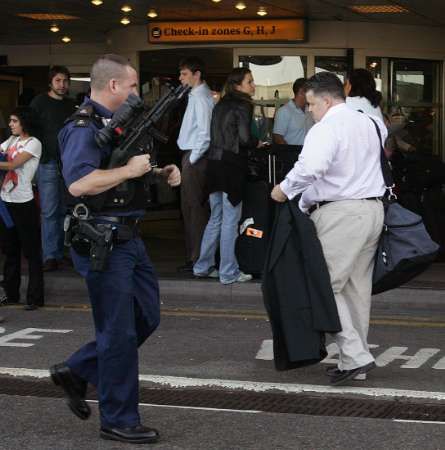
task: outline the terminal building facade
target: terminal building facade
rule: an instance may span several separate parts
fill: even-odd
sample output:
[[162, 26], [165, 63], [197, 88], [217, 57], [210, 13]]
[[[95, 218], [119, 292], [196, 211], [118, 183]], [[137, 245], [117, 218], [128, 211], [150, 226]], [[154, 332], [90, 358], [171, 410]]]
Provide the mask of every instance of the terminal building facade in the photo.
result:
[[[87, 77], [92, 63], [102, 53], [117, 53], [127, 56], [140, 73], [142, 93], [150, 103], [161, 94], [163, 80], [177, 77], [179, 60], [186, 55], [202, 56], [208, 66], [208, 83], [213, 90], [221, 90], [226, 75], [233, 66], [247, 66], [252, 70], [257, 87], [255, 96], [257, 119], [268, 124], [262, 131], [269, 133], [275, 110], [292, 96], [291, 85], [296, 78], [307, 77], [324, 70], [335, 72], [343, 80], [351, 68], [366, 68], [372, 72], [382, 96], [382, 108], [390, 120], [406, 127], [408, 139], [418, 154], [438, 162], [445, 162], [444, 104], [445, 48], [443, 41], [445, 26], [445, 3], [436, 1], [346, 0], [333, 1], [319, 0], [269, 0], [265, 6], [260, 1], [248, 0], [243, 2], [202, 0], [187, 2], [176, 0], [152, 1], [128, 0], [127, 5], [115, 0], [75, 2], [60, 0], [56, 2], [37, 1], [19, 2], [7, 0], [0, 22], [0, 108], [4, 116], [26, 94], [38, 93], [46, 88], [46, 72], [51, 64], [65, 64], [73, 74], [72, 95], [88, 91]], [[440, 215], [445, 216], [444, 192], [441, 185], [437, 190], [439, 201], [429, 208], [440, 209]], [[49, 31], [54, 25], [61, 30], [56, 33]], [[70, 42], [61, 42], [62, 37], [70, 38]]]

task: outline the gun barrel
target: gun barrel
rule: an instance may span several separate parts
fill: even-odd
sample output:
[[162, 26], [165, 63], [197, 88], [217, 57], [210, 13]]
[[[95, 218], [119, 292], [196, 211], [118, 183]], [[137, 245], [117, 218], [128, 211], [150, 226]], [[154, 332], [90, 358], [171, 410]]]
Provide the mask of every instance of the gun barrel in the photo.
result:
[[191, 87], [180, 85], [174, 89], [170, 87], [168, 92], [163, 96], [149, 109], [145, 109], [135, 118], [128, 124], [129, 132], [119, 146], [112, 151], [108, 167], [109, 169], [119, 167], [125, 164], [131, 157], [136, 155], [137, 151], [132, 152], [132, 150], [137, 150], [137, 144], [143, 134], [147, 133], [157, 140], [164, 143], [168, 142], [168, 137], [156, 129], [155, 125], [169, 109], [181, 99], [184, 95], [190, 91]]

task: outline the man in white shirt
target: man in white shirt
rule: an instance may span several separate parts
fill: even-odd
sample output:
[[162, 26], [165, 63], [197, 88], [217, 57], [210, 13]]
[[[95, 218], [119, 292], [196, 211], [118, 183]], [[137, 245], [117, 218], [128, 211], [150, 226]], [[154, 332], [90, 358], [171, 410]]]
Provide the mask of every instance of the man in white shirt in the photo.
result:
[[181, 61], [179, 65], [180, 73], [179, 79], [183, 85], [188, 85], [192, 87], [177, 142], [179, 148], [183, 151], [182, 164], [181, 207], [184, 222], [186, 249], [186, 264], [178, 269], [182, 271], [193, 271], [193, 265], [199, 258], [200, 248], [202, 237], [209, 218], [209, 207], [205, 197], [205, 176], [207, 161], [203, 157], [209, 148], [210, 140], [210, 125], [214, 101], [210, 90], [204, 80], [204, 64], [199, 58], [190, 57]]
[[[327, 264], [343, 331], [333, 336], [339, 348], [339, 367], [327, 369], [332, 384], [337, 385], [365, 374], [375, 366], [375, 361], [368, 348], [367, 339], [369, 325], [374, 258], [383, 225], [384, 209], [380, 198], [384, 195], [385, 189], [380, 162], [380, 142], [375, 126], [369, 117], [346, 106], [342, 83], [335, 74], [324, 72], [311, 77], [307, 84], [306, 98], [316, 123], [307, 134], [302, 152], [294, 167], [280, 184], [274, 187], [271, 195], [274, 200], [280, 202], [291, 200], [298, 194], [302, 194], [299, 203], [300, 209], [309, 214], [315, 225]], [[384, 124], [374, 118], [379, 127], [383, 142], [387, 134]]]
[[305, 87], [306, 78], [298, 78], [293, 85], [294, 98], [290, 100], [277, 111], [274, 121], [273, 136], [274, 143], [286, 145], [303, 145], [305, 137], [307, 133], [314, 123], [311, 114], [306, 109]]

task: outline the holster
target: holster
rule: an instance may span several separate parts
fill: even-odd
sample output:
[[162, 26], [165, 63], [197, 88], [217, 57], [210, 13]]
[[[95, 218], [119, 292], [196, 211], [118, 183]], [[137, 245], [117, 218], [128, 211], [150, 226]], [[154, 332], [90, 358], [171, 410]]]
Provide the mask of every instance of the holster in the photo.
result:
[[87, 219], [81, 219], [71, 216], [67, 216], [64, 223], [65, 239], [65, 245], [70, 246], [80, 255], [90, 257], [90, 270], [102, 272], [106, 270], [109, 254], [111, 253], [115, 239], [113, 226], [110, 224], [103, 224], [95, 223], [91, 220]]

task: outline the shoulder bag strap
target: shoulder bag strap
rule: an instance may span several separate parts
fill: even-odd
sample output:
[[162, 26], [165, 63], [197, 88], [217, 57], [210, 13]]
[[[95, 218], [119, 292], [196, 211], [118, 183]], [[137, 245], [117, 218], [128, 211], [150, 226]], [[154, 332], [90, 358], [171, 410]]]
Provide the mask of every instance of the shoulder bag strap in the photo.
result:
[[381, 132], [379, 127], [375, 120], [368, 116], [373, 123], [375, 127], [378, 137], [380, 145], [380, 156], [381, 168], [386, 189], [388, 192], [388, 200], [394, 200], [398, 197], [394, 194], [393, 189], [395, 186], [392, 174], [391, 166], [385, 154], [382, 139]]

